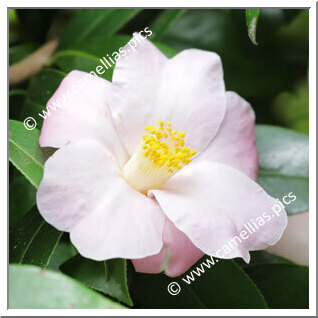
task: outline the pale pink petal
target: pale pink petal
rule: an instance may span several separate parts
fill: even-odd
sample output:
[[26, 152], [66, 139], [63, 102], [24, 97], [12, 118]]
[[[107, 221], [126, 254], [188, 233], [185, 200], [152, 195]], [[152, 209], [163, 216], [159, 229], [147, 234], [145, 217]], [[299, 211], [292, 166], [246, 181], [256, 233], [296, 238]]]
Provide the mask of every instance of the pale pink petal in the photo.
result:
[[46, 221], [60, 230], [70, 232], [71, 241], [83, 256], [91, 259], [102, 260], [118, 257], [127, 258], [140, 258], [159, 253], [162, 246], [162, 234], [164, 223], [164, 216], [157, 202], [132, 189], [121, 176], [118, 167], [110, 153], [99, 143], [92, 140], [82, 140], [60, 149], [45, 162], [44, 176], [37, 193], [37, 204], [40, 212]]
[[137, 272], [149, 273], [153, 274], [163, 272], [168, 276], [173, 277], [179, 276], [189, 269], [194, 264], [205, 254], [195, 246], [193, 244], [185, 234], [175, 227], [175, 225], [166, 217], [163, 233], [163, 246], [159, 254], [141, 259], [137, 259], [133, 260], [133, 264]]
[[[224, 164], [209, 162], [201, 162], [188, 165], [166, 182], [162, 190], [150, 190], [148, 195], [154, 195], [167, 216], [181, 231], [185, 233], [198, 248], [209, 255], [225, 258], [241, 257], [249, 262], [249, 250], [263, 249], [276, 243], [280, 238], [287, 224], [287, 217], [284, 208], [280, 206], [280, 211], [277, 216], [273, 209], [278, 204], [277, 200], [269, 196], [262, 188], [243, 173]], [[254, 222], [265, 223], [246, 237], [239, 240], [235, 238], [237, 245], [232, 241], [230, 251], [222, 252], [222, 248], [243, 231], [247, 231], [246, 224]], [[263, 218], [261, 222], [259, 217]]]
[[[127, 44], [122, 50], [126, 52], [126, 56], [121, 57], [116, 63], [112, 78], [112, 82], [123, 90], [128, 98], [134, 102], [137, 102], [140, 95], [143, 95], [144, 101], [146, 101], [148, 97], [151, 102], [151, 93], [147, 89], [152, 89], [157, 85], [160, 78], [153, 75], [160, 73], [163, 66], [167, 60], [164, 54], [149, 41], [145, 39], [141, 40], [136, 35], [131, 39], [138, 45], [132, 49], [131, 44]], [[140, 105], [140, 109], [145, 109], [145, 112], [149, 110], [150, 104], [145, 103]]]
[[255, 116], [250, 104], [234, 92], [226, 92], [227, 102], [227, 108], [224, 120], [217, 135], [208, 148], [195, 160], [209, 160], [226, 164], [245, 173], [254, 180], [257, 180], [258, 164], [258, 154], [256, 145], [255, 126]]
[[[157, 49], [151, 42], [145, 39], [141, 40], [135, 35], [131, 40], [131, 44], [127, 44], [123, 49], [126, 54], [126, 56], [120, 58], [116, 63], [113, 74], [112, 79], [113, 84], [121, 91], [124, 98], [118, 101], [116, 107], [112, 108], [113, 116], [117, 124], [117, 128], [128, 150], [130, 155], [132, 155], [140, 141], [141, 135], [143, 128], [148, 121], [151, 110], [154, 97], [156, 94], [156, 88], [160, 85], [162, 68], [167, 59], [162, 52]], [[137, 46], [133, 49], [130, 46], [137, 42]]]
[[105, 80], [83, 72], [77, 71], [72, 71], [64, 78], [59, 87], [47, 104], [47, 108], [50, 114], [44, 121], [39, 142], [42, 147], [52, 147], [59, 148], [65, 145], [78, 140], [89, 138], [99, 141], [105, 145], [116, 157], [121, 166], [128, 158], [127, 154], [115, 130], [111, 114], [110, 109], [117, 99], [116, 94], [116, 89], [112, 87], [111, 83]]
[[169, 59], [165, 59], [148, 40], [143, 40], [130, 55], [120, 61], [114, 71], [113, 82], [127, 101], [122, 103], [121, 108], [117, 108], [114, 112], [118, 122], [118, 131], [131, 155], [141, 140], [143, 132], [143, 126], [156, 124], [158, 119], [171, 122], [173, 129], [186, 132], [186, 142], [188, 146], [199, 151], [205, 149], [216, 134], [224, 117], [226, 106], [226, 100], [221, 61], [218, 55], [214, 53], [196, 49], [186, 50]]

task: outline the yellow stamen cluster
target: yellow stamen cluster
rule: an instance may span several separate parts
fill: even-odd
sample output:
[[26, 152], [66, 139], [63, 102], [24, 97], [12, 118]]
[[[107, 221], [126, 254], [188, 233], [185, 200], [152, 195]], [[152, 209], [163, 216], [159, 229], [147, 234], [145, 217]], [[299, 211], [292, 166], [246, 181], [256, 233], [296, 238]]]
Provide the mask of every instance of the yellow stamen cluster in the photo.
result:
[[189, 147], [185, 147], [185, 133], [172, 130], [170, 121], [164, 124], [162, 120], [158, 120], [159, 127], [149, 126], [145, 127], [144, 129], [147, 133], [143, 135], [142, 142], [125, 166], [123, 170], [122, 174], [127, 183], [137, 190], [146, 194], [149, 189], [158, 189], [174, 174], [183, 167], [192, 161], [192, 157], [196, 154], [195, 150], [191, 151]]
[[188, 164], [193, 160], [190, 158], [196, 154], [196, 150], [190, 151], [189, 147], [184, 147], [185, 143], [184, 139], [185, 137], [185, 133], [176, 131], [171, 129], [171, 124], [169, 121], [164, 124], [162, 120], [158, 120], [159, 128], [155, 128], [154, 126], [147, 126], [143, 129], [149, 133], [143, 136], [143, 143], [144, 156], [149, 158], [153, 163], [156, 167], [164, 167], [171, 173], [181, 169], [184, 166]]

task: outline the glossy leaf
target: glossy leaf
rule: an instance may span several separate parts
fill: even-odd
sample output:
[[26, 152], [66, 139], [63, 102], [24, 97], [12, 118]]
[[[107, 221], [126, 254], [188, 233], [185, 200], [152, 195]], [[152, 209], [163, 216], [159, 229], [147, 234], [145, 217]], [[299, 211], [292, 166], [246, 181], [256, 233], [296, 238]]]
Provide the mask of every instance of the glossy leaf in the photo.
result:
[[304, 266], [300, 266], [293, 262], [280, 256], [263, 251], [255, 251], [250, 253], [251, 255], [251, 260], [249, 264], [238, 258], [236, 261], [253, 280], [263, 294], [270, 308], [308, 308], [308, 284], [309, 280], [308, 271], [308, 267]]
[[248, 30], [248, 35], [253, 44], [257, 45], [258, 44], [256, 41], [256, 34], [258, 18], [261, 10], [259, 9], [246, 9], [246, 22]]
[[9, 265], [9, 308], [12, 309], [98, 309], [125, 308], [125, 307], [89, 289], [67, 276], [60, 273], [48, 270], [44, 270], [38, 267], [29, 265]]
[[261, 291], [263, 294], [270, 308], [282, 309], [287, 308], [291, 309], [304, 308], [308, 308], [309, 304], [309, 274], [308, 267], [294, 264], [274, 264], [270, 265], [251, 266], [244, 269]]
[[258, 183], [271, 195], [282, 200], [283, 196], [291, 192], [298, 198], [289, 205], [285, 205], [287, 212], [291, 214], [308, 211], [309, 179], [309, 151], [308, 136], [288, 129], [273, 126], [259, 125], [256, 128], [257, 144], [259, 155], [259, 170]]
[[74, 44], [82, 43], [92, 37], [101, 35], [106, 36], [110, 36], [114, 34], [141, 11], [139, 9], [87, 9], [83, 10], [80, 10], [73, 18], [63, 32], [60, 42], [60, 49], [68, 48]]
[[57, 230], [43, 220], [36, 207], [34, 207], [25, 215], [14, 229], [10, 232], [9, 253], [9, 257], [10, 263], [16, 263], [33, 264], [45, 268], [48, 266], [51, 257], [63, 233]]
[[[232, 260], [219, 260], [213, 265], [209, 269], [200, 265], [204, 260], [206, 263], [207, 255], [200, 260], [185, 274], [176, 278], [170, 278], [162, 274], [155, 275], [136, 273], [132, 267], [129, 273], [131, 294], [134, 302], [137, 308], [210, 308], [226, 309], [251, 308], [267, 308], [267, 305], [261, 293], [252, 281], [240, 267]], [[168, 291], [168, 285], [174, 282], [178, 283], [182, 290], [176, 295], [171, 295]], [[187, 275], [191, 275], [191, 271], [196, 269], [197, 266], [205, 271], [199, 277], [193, 275], [194, 281], [187, 279]], [[182, 280], [182, 277], [192, 283], [190, 284]], [[172, 290], [176, 290], [177, 286], [173, 286]]]
[[76, 279], [89, 287], [109, 295], [130, 306], [134, 305], [133, 304], [129, 294], [126, 275], [126, 260], [122, 259], [113, 259], [106, 261], [99, 262], [84, 258], [77, 254], [76, 256], [64, 263], [60, 268], [64, 273]]
[[30, 131], [26, 129], [22, 123], [14, 120], [9, 120], [9, 158], [13, 165], [30, 181], [33, 186], [38, 187], [43, 175], [43, 167], [45, 156], [43, 152], [42, 152], [38, 143], [40, 132], [36, 129]]
[[35, 200], [36, 190], [32, 184], [22, 175], [17, 171], [17, 172], [9, 186], [9, 220], [10, 228], [14, 227], [17, 223], [35, 204]]
[[65, 233], [61, 238], [56, 247], [50, 259], [50, 261], [47, 267], [49, 269], [55, 270], [57, 271], [61, 270], [58, 268], [65, 262], [77, 254], [77, 251], [75, 247], [67, 240], [63, 240], [64, 236], [69, 237], [67, 236], [69, 235]]

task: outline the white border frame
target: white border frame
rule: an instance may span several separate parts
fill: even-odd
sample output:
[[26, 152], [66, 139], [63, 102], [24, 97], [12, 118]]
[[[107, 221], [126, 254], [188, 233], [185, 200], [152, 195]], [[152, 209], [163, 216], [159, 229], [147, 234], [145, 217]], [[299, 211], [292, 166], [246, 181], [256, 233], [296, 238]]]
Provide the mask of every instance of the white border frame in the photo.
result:
[[[310, 303], [309, 309], [290, 310], [282, 309], [277, 310], [269, 309], [178, 309], [171, 310], [163, 309], [136, 309], [132, 310], [110, 309], [75, 309], [71, 310], [63, 309], [7, 309], [7, 299], [8, 295], [7, 284], [7, 258], [2, 257], [0, 274], [1, 279], [0, 302], [0, 314], [8, 316], [96, 316], [164, 316], [168, 315], [197, 316], [206, 316], [210, 315], [217, 316], [274, 316], [316, 316], [316, 199], [316, 72], [316, 1], [270, 0], [265, 1], [251, 0], [243, 0], [239, 2], [232, 0], [217, 0], [213, 1], [201, 0], [192, 1], [186, 0], [181, 1], [171, 0], [152, 1], [150, 5], [149, 0], [137, 0], [133, 1], [123, 0], [117, 0], [112, 7], [122, 7], [161, 8], [165, 7], [220, 8], [228, 7], [237, 8], [260, 7], [309, 8], [310, 16], [309, 25], [310, 29], [309, 68], [309, 80], [310, 120], [309, 148], [310, 158], [309, 171], [310, 175], [309, 202], [310, 218], [309, 227], [310, 241], [309, 245], [310, 291], [309, 299]], [[8, 60], [7, 37], [7, 7], [39, 7], [48, 8], [59, 7], [64, 8], [75, 7], [105, 7], [108, 3], [104, 1], [92, 0], [88, 2], [71, 0], [50, 0], [45, 2], [38, 0], [15, 0], [11, 1], [5, 0], [1, 5], [0, 21], [1, 25], [1, 43], [5, 43], [6, 47], [1, 50], [1, 60], [6, 64]], [[4, 208], [0, 216], [1, 220], [1, 255], [7, 255], [7, 216], [5, 212], [8, 208]], [[1, 88], [2, 96], [7, 96], [7, 106], [8, 102], [8, 65], [7, 72], [2, 72]], [[8, 130], [7, 121], [2, 127], [1, 141], [2, 149], [6, 149], [8, 145], [7, 138]], [[3, 178], [1, 196], [2, 202], [7, 202], [8, 184]], [[8, 174], [8, 158], [2, 156], [2, 177]], [[3, 122], [8, 118], [4, 102], [0, 108]]]

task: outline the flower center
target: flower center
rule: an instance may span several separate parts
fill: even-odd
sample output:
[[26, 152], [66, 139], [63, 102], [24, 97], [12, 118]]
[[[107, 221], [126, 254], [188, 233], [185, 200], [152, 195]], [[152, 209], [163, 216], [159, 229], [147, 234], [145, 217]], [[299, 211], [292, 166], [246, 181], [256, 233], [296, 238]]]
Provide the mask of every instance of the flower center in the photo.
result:
[[174, 174], [192, 161], [192, 157], [196, 154], [195, 150], [191, 151], [189, 147], [185, 147], [185, 133], [172, 130], [170, 121], [164, 124], [162, 120], [158, 120], [159, 127], [149, 126], [144, 127], [144, 131], [148, 132], [144, 134], [141, 142], [136, 151], [126, 164], [123, 170], [123, 175], [128, 184], [140, 192], [145, 193], [150, 189], [158, 189]]

